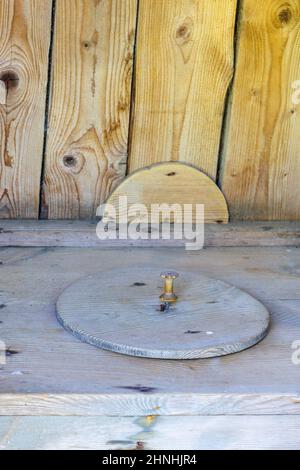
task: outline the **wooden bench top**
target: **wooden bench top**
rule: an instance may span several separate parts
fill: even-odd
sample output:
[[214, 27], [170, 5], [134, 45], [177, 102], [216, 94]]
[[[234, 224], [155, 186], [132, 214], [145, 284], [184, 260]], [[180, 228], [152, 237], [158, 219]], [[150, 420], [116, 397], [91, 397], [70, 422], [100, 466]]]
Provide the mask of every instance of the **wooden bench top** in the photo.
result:
[[[0, 414], [5, 415], [109, 415], [113, 416], [140, 415], [159, 415], [300, 414], [300, 366], [292, 363], [293, 343], [300, 340], [300, 249], [292, 247], [263, 247], [209, 248], [196, 252], [188, 252], [181, 248], [130, 248], [114, 249], [55, 247], [4, 248], [0, 249], [0, 339], [5, 342], [7, 349], [6, 365], [0, 366]], [[202, 360], [180, 361], [143, 359], [125, 356], [101, 350], [81, 342], [69, 334], [58, 324], [55, 314], [55, 301], [65, 287], [82, 276], [120, 266], [146, 266], [150, 264], [157, 267], [158, 272], [170, 265], [178, 269], [200, 271], [207, 275], [231, 283], [257, 297], [272, 312], [272, 326], [268, 337], [253, 348], [231, 356]]]

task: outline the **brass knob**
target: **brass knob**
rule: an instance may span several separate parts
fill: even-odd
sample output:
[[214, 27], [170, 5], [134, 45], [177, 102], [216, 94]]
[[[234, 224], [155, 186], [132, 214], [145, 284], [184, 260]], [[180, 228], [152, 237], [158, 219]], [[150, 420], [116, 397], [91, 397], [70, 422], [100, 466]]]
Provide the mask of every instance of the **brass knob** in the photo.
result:
[[173, 290], [173, 286], [174, 280], [180, 275], [176, 272], [162, 272], [160, 276], [164, 281], [164, 291], [162, 295], [160, 297], [160, 301], [162, 302], [169, 303], [176, 302], [177, 298]]

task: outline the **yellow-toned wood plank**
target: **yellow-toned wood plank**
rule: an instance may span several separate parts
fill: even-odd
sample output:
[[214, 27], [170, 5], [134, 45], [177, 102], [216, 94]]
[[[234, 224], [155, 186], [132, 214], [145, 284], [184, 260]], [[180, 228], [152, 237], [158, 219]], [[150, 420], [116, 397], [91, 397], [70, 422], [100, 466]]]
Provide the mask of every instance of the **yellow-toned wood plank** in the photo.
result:
[[0, 218], [34, 218], [38, 217], [40, 182], [40, 175], [42, 162], [44, 127], [44, 120], [47, 80], [48, 58], [50, 40], [52, 0], [0, 0], [0, 72], [1, 88], [0, 111]]
[[136, 77], [131, 150], [128, 170], [132, 171], [156, 162], [167, 161], [182, 161], [193, 164], [215, 179], [216, 173], [223, 110], [227, 90], [232, 77], [234, 48], [233, 42], [236, 8], [236, 0], [140, 0], [139, 24], [137, 42]]
[[[229, 216], [226, 201], [221, 191], [211, 178], [202, 172], [189, 165], [177, 162], [165, 162], [167, 163], [156, 164], [137, 171], [127, 177], [112, 193], [107, 200], [107, 216], [109, 220], [109, 204], [114, 208], [118, 223], [123, 220], [134, 221], [138, 216], [131, 208], [136, 204], [143, 204], [147, 210], [149, 225], [153, 216], [157, 222], [169, 222], [182, 223], [186, 203], [191, 205], [191, 222], [200, 222], [196, 216], [196, 205], [204, 205], [204, 223], [227, 223]], [[176, 213], [162, 210], [162, 205], [167, 205], [176, 209]], [[188, 223], [187, 218], [184, 223]]]
[[231, 215], [237, 219], [278, 220], [295, 220], [300, 218], [300, 162], [299, 145], [300, 123], [300, 99], [296, 100], [295, 82], [300, 79], [300, 0], [266, 0], [262, 2], [258, 0], [244, 0], [242, 15], [236, 75], [234, 85], [231, 111], [227, 131], [227, 140], [225, 148], [222, 175], [222, 188], [227, 198]]
[[87, 218], [95, 216], [98, 204], [103, 201], [119, 178], [125, 175], [127, 155], [128, 130], [134, 39], [135, 33], [137, 0], [59, 0], [57, 4], [52, 77], [51, 100], [45, 168], [45, 181], [43, 203], [44, 216], [51, 218]]

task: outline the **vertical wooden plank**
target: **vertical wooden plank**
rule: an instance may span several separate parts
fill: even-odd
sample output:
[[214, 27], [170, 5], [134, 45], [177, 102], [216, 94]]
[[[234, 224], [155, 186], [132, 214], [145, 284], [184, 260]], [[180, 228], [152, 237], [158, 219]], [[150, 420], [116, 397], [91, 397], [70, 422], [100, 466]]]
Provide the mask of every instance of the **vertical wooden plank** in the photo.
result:
[[184, 161], [195, 165], [215, 179], [216, 174], [220, 136], [225, 98], [233, 71], [233, 43], [236, 7], [236, 0], [140, 0], [140, 9], [138, 25], [135, 94], [131, 150], [129, 164], [130, 172], [155, 162], [176, 160]]
[[223, 159], [221, 178], [222, 188], [227, 198], [232, 217], [238, 219], [279, 220], [294, 220], [300, 218], [300, 160], [299, 155], [300, 111], [300, 100], [295, 100], [294, 82], [300, 79], [300, 0], [266, 0], [262, 2], [258, 0], [244, 0], [242, 14], [236, 75], [234, 84], [231, 110], [228, 122], [227, 137]]
[[38, 217], [41, 166], [42, 162], [44, 127], [44, 118], [46, 95], [48, 58], [51, 24], [51, 0], [0, 0], [0, 72], [1, 88], [0, 119], [0, 218], [34, 218]]
[[45, 168], [44, 202], [43, 206], [44, 216], [50, 218], [89, 218], [95, 216], [98, 204], [104, 200], [115, 183], [125, 174], [127, 157], [128, 130], [134, 41], [135, 35], [137, 0], [59, 0], [57, 4], [53, 59], [51, 102]]

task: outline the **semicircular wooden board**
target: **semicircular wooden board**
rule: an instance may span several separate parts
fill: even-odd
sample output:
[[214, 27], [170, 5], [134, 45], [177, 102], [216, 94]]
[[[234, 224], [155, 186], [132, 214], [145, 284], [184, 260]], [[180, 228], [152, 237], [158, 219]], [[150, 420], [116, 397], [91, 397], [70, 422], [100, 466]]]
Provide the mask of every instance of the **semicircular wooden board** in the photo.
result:
[[208, 278], [196, 272], [180, 272], [175, 282], [175, 292], [179, 299], [166, 310], [159, 297], [163, 289], [160, 273], [155, 268], [131, 267], [98, 273], [75, 282], [62, 293], [57, 302], [57, 317], [64, 328], [83, 341], [100, 348], [132, 356], [166, 359], [190, 359], [220, 356], [238, 352], [250, 347], [262, 340], [267, 333], [270, 319], [269, 312], [258, 300], [237, 288], [218, 280]]
[[[167, 204], [169, 205], [180, 204], [183, 209], [183, 204], [193, 204], [193, 218], [192, 222], [196, 223], [195, 212], [194, 208], [196, 204], [204, 204], [204, 223], [227, 223], [229, 218], [228, 210], [224, 195], [212, 179], [196, 168], [187, 164], [178, 162], [166, 162], [157, 164], [138, 170], [127, 177], [112, 193], [108, 198], [106, 202], [114, 207], [117, 217], [122, 216], [127, 216], [128, 222], [134, 220], [136, 216], [128, 214], [128, 208], [134, 204], [141, 204], [145, 205], [149, 214], [151, 214], [151, 204]], [[164, 215], [162, 222], [174, 222], [174, 213]], [[123, 201], [123, 196], [127, 196], [126, 205]]]

